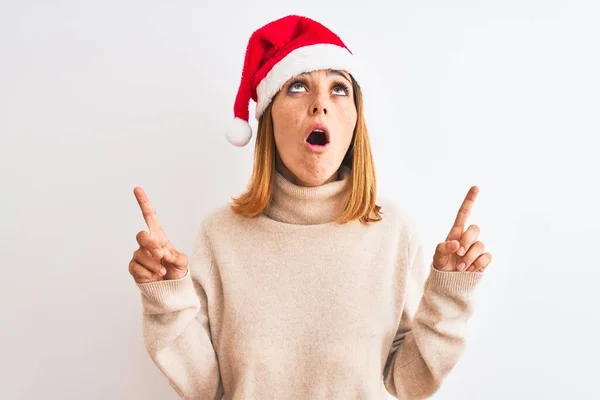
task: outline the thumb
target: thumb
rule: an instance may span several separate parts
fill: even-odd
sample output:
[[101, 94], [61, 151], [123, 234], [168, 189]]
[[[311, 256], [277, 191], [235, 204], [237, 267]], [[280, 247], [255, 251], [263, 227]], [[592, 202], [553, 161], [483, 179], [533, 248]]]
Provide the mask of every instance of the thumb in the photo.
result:
[[436, 248], [433, 259], [434, 266], [441, 267], [445, 266], [448, 262], [450, 255], [454, 253], [458, 250], [460, 246], [460, 242], [456, 240], [447, 240], [449, 241], [442, 242], [437, 245]]
[[179, 269], [183, 269], [187, 268], [188, 261], [187, 256], [183, 253], [178, 252], [176, 249], [167, 247], [164, 251], [165, 251], [164, 256], [164, 260], [174, 265], [175, 268]]

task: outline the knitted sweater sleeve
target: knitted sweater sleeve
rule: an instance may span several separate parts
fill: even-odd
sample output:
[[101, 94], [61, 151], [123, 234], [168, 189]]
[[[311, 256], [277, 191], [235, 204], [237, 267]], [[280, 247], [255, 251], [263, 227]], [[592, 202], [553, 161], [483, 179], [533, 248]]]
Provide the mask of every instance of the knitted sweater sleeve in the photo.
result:
[[473, 311], [473, 294], [477, 284], [483, 276], [484, 272], [445, 272], [435, 269], [432, 264], [428, 263], [429, 275], [425, 275], [426, 269], [423, 248], [418, 231], [414, 230], [409, 243], [407, 287], [405, 306], [384, 369], [383, 378], [386, 389], [395, 398], [408, 400], [427, 399], [437, 392], [443, 380], [460, 359], [465, 347], [466, 325]]
[[137, 284], [141, 292], [143, 315], [143, 331], [145, 347], [152, 360], [166, 377], [169, 383], [182, 399], [222, 399], [223, 391], [217, 358], [211, 339], [206, 294], [204, 285], [212, 267], [211, 255], [206, 234], [203, 228], [198, 234], [194, 244], [187, 275], [179, 280], [166, 280], [141, 284]]

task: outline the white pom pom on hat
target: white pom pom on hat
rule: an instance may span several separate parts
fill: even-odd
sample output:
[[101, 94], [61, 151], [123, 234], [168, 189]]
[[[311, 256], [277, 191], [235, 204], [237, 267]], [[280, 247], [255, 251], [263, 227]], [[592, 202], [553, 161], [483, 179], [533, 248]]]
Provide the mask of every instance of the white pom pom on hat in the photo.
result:
[[252, 33], [248, 42], [241, 79], [234, 105], [234, 118], [226, 132], [226, 139], [235, 146], [242, 147], [249, 143], [252, 136], [252, 129], [249, 124], [249, 103], [252, 98], [256, 103], [256, 120], [260, 117], [275, 95], [289, 79], [301, 73], [322, 69], [337, 69], [353, 73], [356, 67], [353, 55], [338, 36], [320, 23], [306, 17], [290, 15], [268, 23]]
[[234, 145], [238, 147], [243, 147], [248, 144], [252, 136], [252, 129], [248, 122], [236, 117], [234, 118], [226, 132], [226, 137], [229, 142]]

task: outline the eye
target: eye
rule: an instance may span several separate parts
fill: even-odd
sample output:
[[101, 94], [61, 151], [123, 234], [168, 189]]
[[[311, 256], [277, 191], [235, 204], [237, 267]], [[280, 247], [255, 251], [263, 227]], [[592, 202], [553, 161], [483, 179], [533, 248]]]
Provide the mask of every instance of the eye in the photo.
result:
[[290, 85], [289, 84], [288, 89], [289, 92], [298, 93], [304, 91], [305, 91], [306, 87], [304, 83], [301, 81], [298, 80], [291, 82]]
[[342, 82], [338, 82], [334, 85], [333, 92], [334, 90], [334, 94], [342, 96], [347, 96], [349, 93], [349, 86]]

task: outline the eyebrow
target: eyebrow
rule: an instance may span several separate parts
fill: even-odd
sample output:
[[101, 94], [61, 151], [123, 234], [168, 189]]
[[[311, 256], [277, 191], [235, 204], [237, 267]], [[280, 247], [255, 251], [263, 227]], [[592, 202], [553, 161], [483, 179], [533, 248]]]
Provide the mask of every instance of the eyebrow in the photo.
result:
[[[327, 71], [327, 76], [334, 75], [340, 76], [347, 80], [350, 83], [352, 83], [346, 76], [344, 73], [339, 70], [332, 69]], [[302, 72], [304, 73], [300, 73], [299, 75], [312, 75], [312, 72]]]

